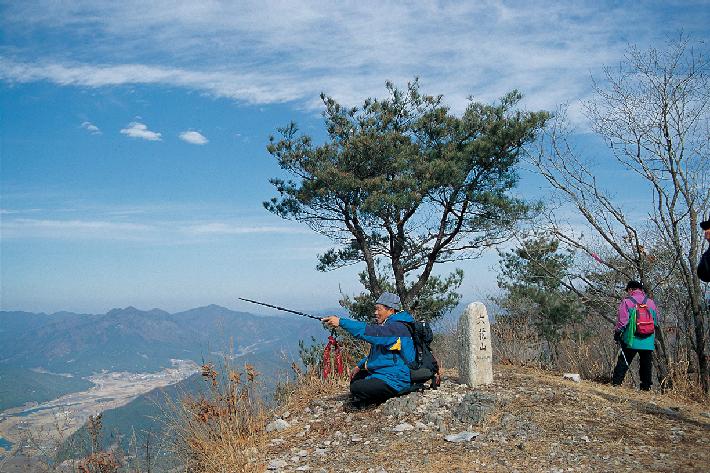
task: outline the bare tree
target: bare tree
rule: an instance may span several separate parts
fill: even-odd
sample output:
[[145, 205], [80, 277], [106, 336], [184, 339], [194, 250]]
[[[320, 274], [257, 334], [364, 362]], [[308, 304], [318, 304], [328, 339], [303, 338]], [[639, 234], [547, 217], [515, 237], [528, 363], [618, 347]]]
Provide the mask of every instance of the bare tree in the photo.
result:
[[[559, 221], [553, 221], [553, 231], [560, 240], [594, 258], [619, 280], [638, 278], [646, 287], [662, 292], [664, 285], [675, 282], [682, 287], [687, 302], [683, 316], [692, 322], [692, 336], [688, 339], [696, 357], [700, 383], [708, 393], [708, 360], [707, 353], [708, 309], [703, 300], [703, 289], [695, 271], [703, 243], [697, 226], [710, 201], [709, 114], [708, 62], [704, 54], [687, 39], [680, 37], [662, 50], [630, 48], [619, 68], [606, 68], [603, 81], [594, 81], [595, 98], [586, 105], [586, 114], [594, 131], [608, 143], [611, 155], [626, 169], [640, 177], [624, 182], [641, 182], [638, 187], [640, 195], [647, 195], [652, 206], [647, 219], [639, 218], [638, 209], [626, 208], [600, 185], [592, 167], [569, 142], [570, 131], [562, 113], [550, 126], [541, 144], [540, 153], [532, 159], [536, 167], [563, 199], [574, 206], [592, 231], [594, 238], [582, 238]], [[581, 276], [576, 287], [580, 294], [597, 290], [602, 296], [613, 297], [608, 287], [601, 289], [595, 280]], [[656, 338], [661, 360], [670, 361], [665, 338], [662, 333]]]

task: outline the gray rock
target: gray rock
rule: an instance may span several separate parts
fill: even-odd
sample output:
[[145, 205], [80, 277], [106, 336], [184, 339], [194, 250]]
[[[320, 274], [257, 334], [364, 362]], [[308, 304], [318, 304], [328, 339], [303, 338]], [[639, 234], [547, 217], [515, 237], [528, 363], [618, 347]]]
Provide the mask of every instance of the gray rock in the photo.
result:
[[390, 399], [382, 406], [382, 412], [386, 415], [391, 415], [397, 418], [401, 418], [407, 415], [415, 412], [423, 397], [420, 393], [412, 393], [410, 394]]
[[443, 417], [438, 417], [435, 422], [435, 426], [438, 432], [444, 432], [448, 429], [447, 428], [446, 422]]
[[424, 415], [423, 419], [424, 423], [430, 423], [434, 425], [436, 424], [438, 420], [442, 418], [442, 416], [435, 412], [429, 411], [424, 414]]
[[290, 424], [286, 421], [282, 419], [277, 419], [267, 424], [266, 428], [266, 432], [276, 431], [280, 431], [284, 430], [289, 427], [290, 427]]
[[501, 424], [505, 425], [510, 424], [516, 421], [516, 416], [510, 413], [505, 413], [507, 414], [504, 414], [501, 420]]
[[564, 373], [563, 375], [563, 379], [568, 379], [578, 383], [581, 382], [581, 377], [579, 374], [575, 373]]
[[642, 410], [646, 412], [646, 413], [666, 416], [674, 418], [680, 417], [680, 413], [677, 411], [672, 409], [659, 406], [654, 403], [650, 403], [645, 406]]
[[268, 470], [276, 470], [281, 469], [287, 466], [288, 463], [284, 460], [278, 459], [276, 459], [271, 461], [267, 467]]
[[406, 422], [404, 423], [399, 424], [392, 429], [392, 431], [397, 432], [402, 432], [407, 431], [414, 430], [414, 426]]
[[492, 413], [496, 406], [496, 396], [481, 392], [474, 392], [465, 395], [460, 403], [454, 410], [453, 417], [461, 423], [477, 425], [479, 424]]
[[445, 441], [452, 442], [467, 442], [475, 438], [481, 434], [478, 432], [472, 432], [464, 431], [457, 434], [448, 435], [444, 437]]

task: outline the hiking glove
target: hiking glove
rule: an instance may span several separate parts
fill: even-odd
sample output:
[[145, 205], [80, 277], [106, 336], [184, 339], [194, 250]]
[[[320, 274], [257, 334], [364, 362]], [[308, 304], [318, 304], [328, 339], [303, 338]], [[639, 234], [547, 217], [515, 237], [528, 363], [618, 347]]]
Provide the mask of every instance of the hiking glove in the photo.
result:
[[622, 336], [623, 330], [615, 330], [614, 335], [614, 341], [617, 342], [621, 342], [622, 340]]

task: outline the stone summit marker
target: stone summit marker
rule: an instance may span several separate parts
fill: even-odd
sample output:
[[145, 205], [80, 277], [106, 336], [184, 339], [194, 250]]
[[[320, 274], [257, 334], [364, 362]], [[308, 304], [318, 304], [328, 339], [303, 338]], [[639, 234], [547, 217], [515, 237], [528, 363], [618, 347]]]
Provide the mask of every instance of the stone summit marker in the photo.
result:
[[468, 305], [459, 320], [457, 337], [460, 345], [459, 350], [459, 382], [474, 387], [493, 383], [492, 354], [492, 347], [490, 333], [490, 322], [485, 305], [479, 302], [475, 302]]

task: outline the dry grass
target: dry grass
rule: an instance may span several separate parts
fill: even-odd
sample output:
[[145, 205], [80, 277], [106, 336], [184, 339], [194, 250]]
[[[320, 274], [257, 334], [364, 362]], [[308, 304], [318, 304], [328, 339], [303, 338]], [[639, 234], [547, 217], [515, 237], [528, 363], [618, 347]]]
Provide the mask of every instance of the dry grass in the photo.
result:
[[[699, 471], [698, 466], [708, 464], [710, 457], [703, 446], [709, 441], [710, 423], [703, 417], [708, 401], [683, 363], [674, 364], [669, 376], [673, 388], [667, 394], [647, 393], [587, 381], [577, 384], [562, 380], [557, 371], [579, 372], [586, 380], [607, 381], [616, 356], [612, 344], [600, 335], [565, 339], [558, 345], [554, 363], [540, 355], [545, 347], [530, 327], [501, 326], [494, 328], [494, 353], [500, 362], [496, 367], [496, 383], [488, 389], [497, 395], [506, 392], [510, 402], [478, 428], [486, 439], [465, 445], [443, 442], [441, 436], [416, 439], [392, 436], [387, 427], [389, 422], [372, 410], [352, 414], [353, 422], [386, 428], [380, 434], [388, 439], [381, 445], [375, 439], [364, 452], [361, 445], [345, 445], [325, 466], [330, 471], [349, 471], [375, 465], [390, 470], [424, 471], [550, 471], [575, 465], [575, 471], [622, 471], [630, 469], [645, 469], [651, 471]], [[243, 375], [227, 368], [221, 375], [210, 365], [204, 365], [202, 374], [209, 387], [209, 396], [185, 398], [179, 405], [173, 425], [176, 440], [172, 450], [179, 456], [186, 472], [245, 472], [264, 471], [268, 460], [288, 448], [306, 449], [313, 455], [312, 443], [299, 446], [300, 439], [332, 439], [336, 429], [344, 430], [342, 407], [336, 407], [347, 398], [349, 369], [354, 359], [348, 354], [357, 347], [349, 347], [344, 352], [346, 373], [324, 380], [316, 366], [304, 371], [293, 364], [294, 378], [278, 387], [278, 407], [271, 413], [256, 398], [256, 373], [249, 367]], [[300, 432], [300, 424], [294, 424], [285, 431], [266, 433], [264, 427], [273, 417], [286, 416], [287, 411], [302, 416], [321, 402], [341, 420], [330, 423], [315, 419], [306, 436]], [[443, 365], [445, 377], [455, 378], [456, 334], [446, 333], [437, 338], [434, 349]], [[535, 428], [521, 440], [505, 419], [508, 414]], [[281, 438], [279, 447], [269, 441], [276, 436]]]
[[[704, 446], [709, 439], [710, 423], [699, 414], [707, 407], [699, 403], [678, 402], [666, 396], [586, 382], [576, 384], [564, 381], [548, 371], [499, 365], [496, 369], [507, 386], [524, 386], [527, 390], [544, 393], [542, 401], [537, 401], [528, 396], [516, 398], [479, 430], [485, 433], [493, 433], [502, 428], [504, 414], [511, 414], [535, 427], [535, 435], [521, 442], [510, 435], [507, 441], [486, 442], [453, 455], [454, 448], [445, 443], [442, 452], [431, 451], [428, 468], [415, 471], [434, 471], [441, 469], [448, 471], [550, 471], [557, 468], [564, 470], [572, 466], [577, 471], [625, 471], [635, 465], [635, 469], [650, 471], [703, 471], [710, 457]], [[580, 463], [569, 463], [570, 451], [573, 458], [577, 456]]]
[[295, 375], [294, 379], [288, 382], [284, 383], [278, 387], [278, 405], [277, 412], [294, 411], [299, 411], [304, 409], [311, 400], [319, 398], [347, 393], [349, 388], [349, 369], [346, 369], [342, 376], [334, 375], [324, 379], [319, 371], [313, 368], [305, 372], [301, 371], [295, 364], [291, 366]]
[[[534, 328], [521, 319], [492, 324], [494, 359], [497, 363], [548, 370], [558, 373], [568, 372], [579, 373], [581, 378], [609, 385], [618, 354], [618, 345], [614, 344], [608, 330], [589, 323], [576, 325], [563, 335], [558, 343], [551, 349], [545, 341], [541, 339]], [[655, 388], [675, 399], [706, 403], [710, 403], [710, 396], [703, 392], [697, 373], [692, 372], [693, 368], [684, 349], [678, 349], [677, 360], [671, 362], [667, 376], [661, 380], [654, 379]], [[628, 387], [638, 387], [638, 357], [636, 357], [627, 373], [624, 385]], [[440, 348], [455, 347], [455, 343], [440, 344]], [[452, 357], [445, 353], [442, 357]], [[657, 370], [654, 366], [654, 377]]]
[[203, 379], [209, 386], [208, 395], [188, 396], [173, 406], [173, 419], [170, 423], [172, 443], [169, 448], [179, 459], [185, 471], [194, 472], [255, 472], [264, 470], [264, 456], [265, 434], [264, 429], [266, 413], [263, 403], [257, 395], [257, 373], [250, 365], [246, 365], [244, 372], [239, 372], [226, 365], [222, 372], [217, 372], [212, 364], [205, 364], [202, 370]]
[[113, 453], [100, 451], [92, 454], [78, 462], [77, 467], [77, 471], [80, 473], [114, 473], [118, 472], [121, 465], [120, 464]]
[[[334, 402], [347, 392], [346, 383], [323, 382], [316, 379], [301, 385], [288, 408], [301, 418], [301, 424], [275, 434], [286, 442], [268, 447], [272, 459], [288, 451], [308, 450], [310, 469], [337, 472], [373, 470], [425, 472], [437, 471], [456, 472], [488, 471], [499, 472], [525, 471], [532, 472], [568, 471], [648, 471], [689, 472], [704, 471], [710, 460], [707, 444], [710, 440], [710, 420], [703, 416], [708, 406], [687, 401], [677, 402], [668, 396], [609, 386], [587, 381], [573, 383], [550, 371], [506, 365], [496, 365], [494, 384], [480, 389], [509, 399], [481, 425], [474, 427], [482, 435], [473, 442], [459, 444], [444, 442], [442, 433], [413, 431], [398, 436], [390, 430], [399, 421], [388, 418], [376, 409], [345, 414]], [[322, 401], [330, 420], [303, 418], [303, 412], [309, 400], [317, 405]], [[339, 438], [341, 443], [325, 456], [314, 455], [313, 446]], [[363, 436], [363, 442], [348, 441], [355, 432]], [[306, 422], [312, 424], [305, 436], [301, 433]], [[445, 375], [454, 379], [456, 371], [447, 369]], [[416, 415], [405, 420], [414, 425]], [[286, 471], [293, 471], [296, 464], [292, 463]]]
[[536, 329], [522, 319], [510, 318], [491, 325], [492, 338], [492, 345], [494, 360], [499, 363], [542, 368], [549, 365], [548, 360], [543, 355], [545, 351], [545, 344], [538, 335]]
[[666, 394], [674, 399], [683, 400], [690, 400], [710, 405], [710, 395], [704, 392], [697, 373], [691, 373], [691, 366], [687, 354], [681, 352], [679, 357], [680, 361], [671, 362], [667, 377], [662, 382], [662, 387]]

